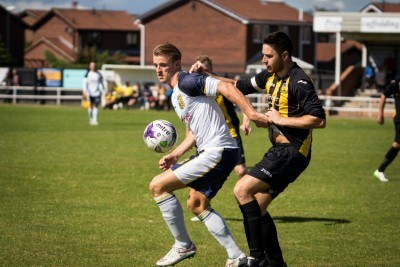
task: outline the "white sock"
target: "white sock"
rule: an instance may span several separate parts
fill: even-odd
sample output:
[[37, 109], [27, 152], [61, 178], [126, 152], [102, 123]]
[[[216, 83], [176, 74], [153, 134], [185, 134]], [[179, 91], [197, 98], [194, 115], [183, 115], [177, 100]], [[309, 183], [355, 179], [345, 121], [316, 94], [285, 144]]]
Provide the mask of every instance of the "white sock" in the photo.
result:
[[209, 207], [209, 208], [205, 210], [197, 216], [206, 226], [208, 230], [216, 239], [226, 250], [230, 259], [233, 259], [238, 257], [243, 253], [238, 246], [236, 242], [230, 232], [223, 218], [214, 210]]
[[93, 122], [96, 123], [97, 123], [98, 112], [98, 108], [97, 107], [93, 107], [92, 118]]
[[88, 108], [88, 112], [90, 123], [93, 121], [93, 115], [92, 117], [93, 112], [92, 114], [92, 108]]
[[188, 234], [187, 230], [185, 226], [183, 212], [182, 207], [180, 203], [173, 193], [168, 193], [154, 198], [154, 199], [159, 207], [163, 217], [170, 231], [175, 239], [175, 245], [181, 247], [185, 248], [189, 248], [192, 243]]

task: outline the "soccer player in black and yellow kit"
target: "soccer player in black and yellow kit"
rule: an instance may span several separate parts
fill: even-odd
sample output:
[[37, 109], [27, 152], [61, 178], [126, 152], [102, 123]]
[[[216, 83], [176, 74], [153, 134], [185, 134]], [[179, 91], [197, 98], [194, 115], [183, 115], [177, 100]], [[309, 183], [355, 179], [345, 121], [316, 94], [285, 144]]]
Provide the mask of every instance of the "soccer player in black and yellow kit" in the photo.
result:
[[276, 228], [273, 220], [267, 210], [268, 205], [275, 198], [307, 168], [311, 158], [312, 128], [324, 128], [326, 124], [325, 112], [318, 98], [312, 81], [296, 63], [292, 61], [292, 53], [293, 45], [289, 36], [283, 32], [274, 32], [269, 34], [264, 38], [262, 47], [263, 63], [267, 66], [265, 70], [251, 78], [236, 81], [236, 86], [243, 94], [266, 91], [269, 108], [267, 114], [270, 123], [269, 130], [269, 138], [272, 144], [261, 160], [243, 177], [235, 185], [234, 192], [244, 219], [244, 226], [250, 252], [248, 260], [248, 266], [264, 266], [279, 267], [286, 266], [279, 243]]
[[[265, 70], [251, 78], [241, 79], [236, 82], [231, 80], [243, 94], [249, 94], [266, 90], [269, 109], [266, 114], [269, 118], [269, 138], [272, 144], [263, 157], [247, 174], [237, 181], [234, 190], [235, 195], [242, 213], [245, 232], [250, 252], [248, 259], [247, 266], [252, 267], [266, 266], [271, 267], [286, 267], [279, 243], [275, 225], [267, 209], [270, 203], [274, 199], [308, 167], [311, 157], [312, 133], [313, 128], [324, 128], [326, 124], [326, 117], [325, 112], [318, 98], [312, 81], [296, 63], [292, 61], [293, 44], [289, 36], [283, 32], [274, 32], [269, 34], [264, 38], [262, 47], [263, 63], [267, 66]], [[198, 64], [194, 64], [190, 71], [201, 71], [205, 68]]]
[[387, 152], [379, 168], [375, 170], [374, 174], [379, 180], [383, 182], [387, 182], [388, 180], [385, 175], [384, 172], [387, 167], [396, 157], [400, 149], [400, 79], [392, 80], [389, 84], [384, 90], [381, 96], [379, 106], [379, 111], [377, 119], [378, 124], [383, 125], [384, 123], [384, 109], [387, 98], [393, 95], [395, 103], [395, 108], [396, 112], [393, 119], [395, 127], [395, 137], [391, 147]]

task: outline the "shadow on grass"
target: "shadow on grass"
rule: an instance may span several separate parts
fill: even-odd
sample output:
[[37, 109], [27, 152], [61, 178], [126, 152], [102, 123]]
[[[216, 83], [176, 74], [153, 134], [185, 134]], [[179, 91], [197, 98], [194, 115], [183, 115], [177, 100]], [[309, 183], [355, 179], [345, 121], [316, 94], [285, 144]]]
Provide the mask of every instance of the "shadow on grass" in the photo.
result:
[[[325, 222], [325, 225], [329, 225], [344, 224], [351, 223], [351, 221], [350, 220], [340, 219], [327, 218], [309, 217], [305, 217], [285, 216], [280, 216], [276, 217], [273, 217], [273, 220], [277, 223], [294, 223], [315, 222]], [[230, 221], [243, 221], [243, 219], [235, 218], [225, 218], [225, 220]]]
[[294, 223], [313, 222], [325, 222], [326, 225], [345, 224], [352, 222], [349, 220], [341, 219], [327, 218], [309, 217], [305, 217], [285, 216], [279, 216], [277, 217], [273, 217], [273, 218], [275, 222], [288, 223]]

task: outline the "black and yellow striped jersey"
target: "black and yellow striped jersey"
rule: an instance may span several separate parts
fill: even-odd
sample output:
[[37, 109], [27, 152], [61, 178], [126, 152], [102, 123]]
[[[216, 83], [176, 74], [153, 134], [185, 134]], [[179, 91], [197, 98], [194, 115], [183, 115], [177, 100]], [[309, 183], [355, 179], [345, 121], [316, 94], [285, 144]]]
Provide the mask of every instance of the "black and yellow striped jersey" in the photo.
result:
[[[251, 78], [242, 79], [237, 82], [236, 86], [242, 93], [247, 94], [258, 92], [265, 91], [269, 108], [274, 107], [284, 117], [300, 117], [304, 115], [311, 115], [325, 120], [325, 112], [317, 95], [311, 78], [295, 63], [284, 77], [278, 77], [278, 75], [269, 73], [265, 70]], [[271, 143], [273, 143], [271, 136], [273, 128], [285, 136], [289, 141], [293, 145], [307, 158], [311, 150], [312, 136], [312, 129], [300, 129], [275, 125], [274, 127], [269, 127]]]
[[240, 133], [239, 131], [240, 121], [236, 112], [234, 104], [222, 95], [218, 95], [216, 98], [218, 105], [223, 113], [225, 117], [226, 122], [229, 128], [230, 133], [232, 137], [236, 138]]

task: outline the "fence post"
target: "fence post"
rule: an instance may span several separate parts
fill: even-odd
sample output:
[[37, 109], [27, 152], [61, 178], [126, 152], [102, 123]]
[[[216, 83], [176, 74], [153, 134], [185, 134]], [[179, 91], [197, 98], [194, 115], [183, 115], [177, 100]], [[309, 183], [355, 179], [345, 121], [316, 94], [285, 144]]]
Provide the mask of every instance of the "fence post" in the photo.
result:
[[57, 98], [56, 102], [59, 107], [61, 104], [61, 89], [59, 86], [57, 89]]
[[15, 105], [17, 102], [17, 90], [16, 86], [13, 86], [12, 88], [13, 92], [13, 96], [12, 103]]

